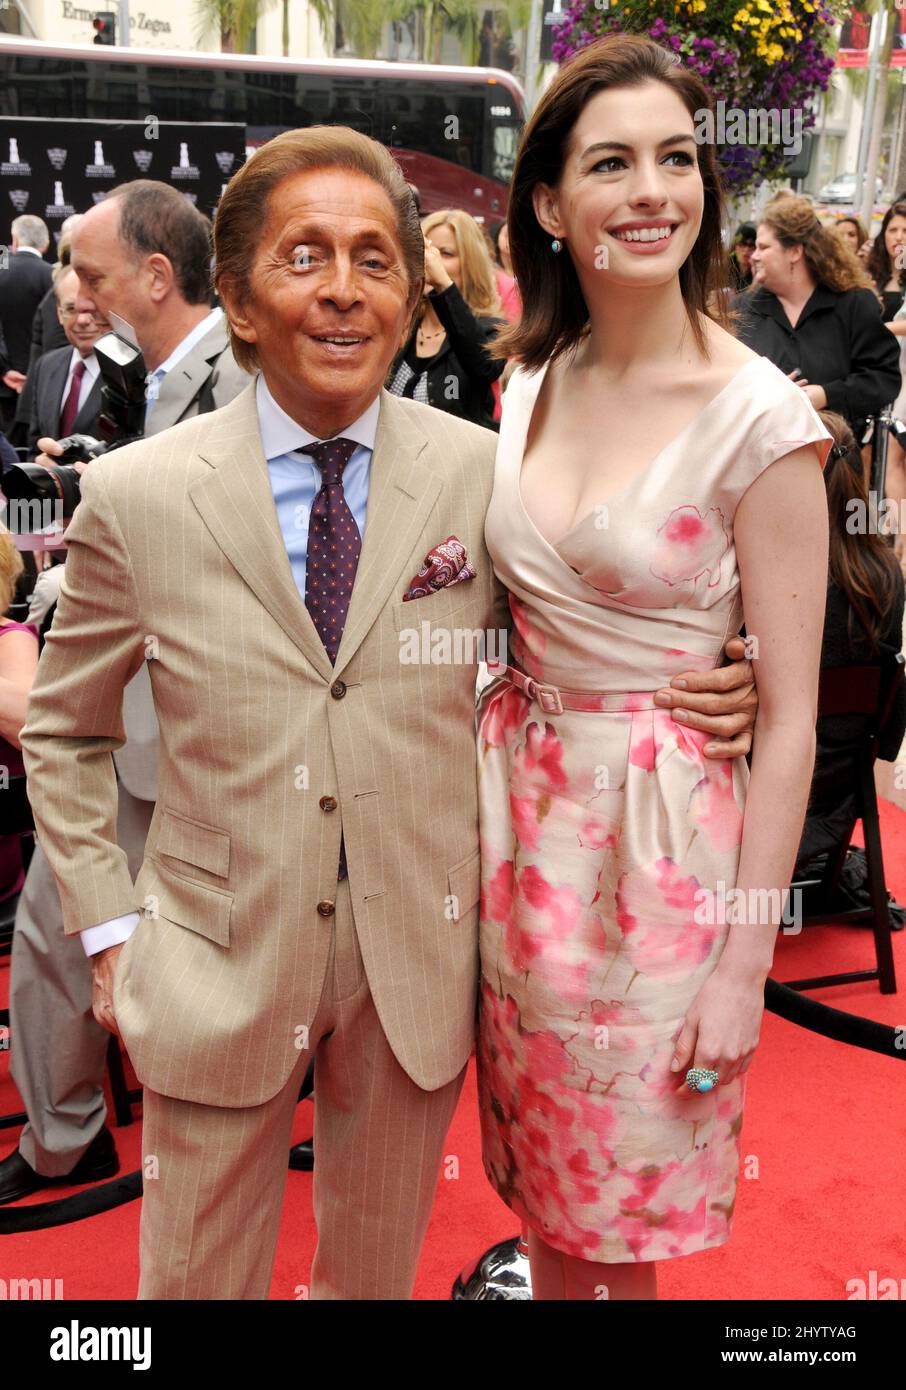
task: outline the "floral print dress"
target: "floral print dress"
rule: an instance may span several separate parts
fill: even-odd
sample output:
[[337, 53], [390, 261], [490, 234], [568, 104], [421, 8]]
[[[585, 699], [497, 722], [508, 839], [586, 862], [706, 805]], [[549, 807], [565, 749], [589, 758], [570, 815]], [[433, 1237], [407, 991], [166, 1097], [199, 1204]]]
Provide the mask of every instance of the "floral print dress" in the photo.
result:
[[636, 478], [552, 547], [539, 533], [523, 507], [518, 480], [531, 414], [546, 367], [531, 377], [519, 366], [505, 392], [494, 487], [485, 533], [496, 573], [509, 590], [514, 629], [509, 660], [538, 680], [566, 689], [610, 692], [607, 711], [548, 714], [509, 682], [498, 678], [482, 692], [479, 708], [480, 816], [482, 858], [480, 1027], [477, 1059], [484, 1171], [504, 1202], [555, 1249], [596, 1262], [656, 1260], [717, 1246], [729, 1238], [737, 1186], [746, 1074], [706, 1094], [689, 1092], [669, 1066], [684, 1015], [719, 960], [728, 930], [706, 896], [735, 886], [748, 778], [746, 760], [711, 761], [701, 752], [708, 735], [684, 729], [651, 696], [682, 670], [721, 665], [723, 645], [744, 621], [733, 533], [735, 509], [749, 485], [777, 458], [811, 442], [822, 468], [833, 442], [804, 393], [765, 358], [752, 358]]

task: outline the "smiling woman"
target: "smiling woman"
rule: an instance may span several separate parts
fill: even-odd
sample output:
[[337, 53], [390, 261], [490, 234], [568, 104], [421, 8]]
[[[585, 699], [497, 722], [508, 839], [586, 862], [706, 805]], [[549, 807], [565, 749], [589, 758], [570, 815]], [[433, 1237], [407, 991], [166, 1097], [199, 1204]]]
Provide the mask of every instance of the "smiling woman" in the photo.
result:
[[[746, 1077], [758, 1043], [764, 989], [809, 791], [827, 564], [826, 506], [820, 472], [832, 442], [807, 397], [770, 362], [741, 344], [707, 308], [726, 273], [713, 146], [695, 140], [695, 116], [710, 105], [701, 81], [650, 40], [622, 35], [592, 44], [561, 70], [536, 109], [517, 157], [508, 221], [513, 262], [526, 313], [495, 345], [520, 360], [504, 395], [494, 490], [486, 522], [487, 546], [513, 615], [512, 661], [483, 693], [478, 735], [482, 877], [480, 939], [482, 982], [478, 1071], [484, 1166], [491, 1183], [527, 1228], [534, 1299], [653, 1299], [658, 1261], [722, 1245], [731, 1235]], [[709, 742], [696, 716], [662, 688], [715, 680], [723, 642], [746, 622], [759, 702], [751, 777], [737, 747]], [[735, 921], [724, 902], [743, 905]]]
[[[697, 235], [684, 239], [685, 256], [680, 258], [680, 286], [695, 339], [700, 348], [704, 343], [699, 316], [705, 313], [712, 293], [719, 322], [729, 328], [733, 319], [717, 289], [726, 283], [727, 261], [721, 238], [723, 207], [714, 143], [694, 139], [694, 117], [712, 106], [701, 80], [656, 44], [629, 42], [629, 47], [595, 43], [566, 64], [559, 77], [557, 100], [541, 100], [526, 128], [517, 157], [507, 221], [513, 269], [525, 305], [521, 321], [498, 336], [495, 349], [504, 356], [518, 358], [529, 371], [537, 368], [550, 356], [559, 356], [578, 341], [589, 320], [589, 309], [571, 256], [550, 257], [551, 238], [535, 215], [536, 189], [557, 187], [569, 155], [578, 161], [585, 178], [605, 176], [626, 168], [638, 152], [631, 141], [593, 139], [581, 142], [580, 118], [587, 102], [616, 84], [635, 87], [655, 81], [674, 94], [689, 120], [666, 130], [657, 150], [660, 167], [698, 171], [702, 209]], [[674, 225], [649, 215], [609, 227], [603, 241], [596, 226], [592, 244], [600, 242], [599, 269], [615, 239], [637, 247], [634, 254], [650, 255], [651, 231], [642, 228]]]

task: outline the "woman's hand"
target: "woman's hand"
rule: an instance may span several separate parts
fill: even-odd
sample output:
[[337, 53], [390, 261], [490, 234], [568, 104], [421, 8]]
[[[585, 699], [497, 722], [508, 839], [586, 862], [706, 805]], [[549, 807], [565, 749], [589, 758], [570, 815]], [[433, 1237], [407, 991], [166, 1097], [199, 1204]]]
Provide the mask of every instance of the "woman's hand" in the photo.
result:
[[432, 290], [443, 290], [453, 283], [444, 266], [443, 259], [439, 250], [431, 242], [425, 242], [425, 275], [426, 281]]
[[692, 1095], [685, 1081], [685, 1074], [689, 1066], [717, 1070], [720, 1085], [726, 1084], [748, 1069], [758, 1043], [764, 1007], [764, 977], [721, 971], [719, 965], [705, 983], [688, 1010], [676, 1042], [671, 1070], [681, 1077], [681, 1090]]
[[822, 410], [826, 408], [827, 404], [827, 397], [823, 387], [819, 385], [808, 382], [807, 379], [799, 378], [795, 382], [804, 392], [816, 410]]

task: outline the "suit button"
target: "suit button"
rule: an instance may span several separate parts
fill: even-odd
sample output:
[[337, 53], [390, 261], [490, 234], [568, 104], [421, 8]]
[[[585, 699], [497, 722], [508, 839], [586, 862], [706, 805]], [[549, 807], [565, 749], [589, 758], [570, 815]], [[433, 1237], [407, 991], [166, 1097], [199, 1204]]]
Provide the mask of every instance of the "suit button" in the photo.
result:
[[324, 900], [318, 903], [317, 908], [318, 913], [323, 917], [327, 917], [334, 914], [335, 910], [335, 902], [328, 900]]
[[330, 688], [330, 692], [333, 698], [339, 700], [345, 696], [347, 688], [345, 683], [341, 680], [336, 680]]
[[322, 810], [326, 812], [334, 812], [337, 808], [338, 802], [333, 796], [323, 796], [319, 801], [319, 805]]

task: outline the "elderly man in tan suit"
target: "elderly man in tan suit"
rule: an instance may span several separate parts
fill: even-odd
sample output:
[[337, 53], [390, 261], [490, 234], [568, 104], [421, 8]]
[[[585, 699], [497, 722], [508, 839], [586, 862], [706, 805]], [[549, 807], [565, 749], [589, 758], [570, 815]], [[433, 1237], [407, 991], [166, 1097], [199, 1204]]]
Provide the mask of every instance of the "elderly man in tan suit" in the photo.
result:
[[[474, 723], [477, 658], [454, 643], [445, 662], [434, 637], [501, 629], [505, 610], [482, 540], [497, 436], [381, 388], [422, 292], [425, 248], [411, 195], [394, 160], [380, 145], [346, 128], [317, 127], [274, 138], [229, 183], [214, 226], [217, 276], [238, 361], [261, 374], [232, 404], [92, 463], [85, 473], [56, 620], [43, 654], [22, 739], [38, 833], [59, 880], [68, 935], [136, 913], [134, 931], [94, 958], [96, 1017], [123, 1037], [144, 1090], [140, 1299], [265, 1299], [269, 1290], [295, 1102], [308, 1062], [316, 1053], [314, 1206], [319, 1236], [311, 1277], [312, 1298], [409, 1298], [449, 1126], [472, 1048], [477, 999], [479, 864]], [[122, 690], [146, 661], [160, 728], [159, 795], [136, 883], [116, 842], [116, 789], [111, 754], [123, 744]], [[440, 575], [404, 599], [430, 551]], [[746, 713], [702, 726], [728, 734], [752, 722]], [[725, 668], [713, 689], [741, 684], [747, 673]], [[424, 659], [412, 660], [414, 629]]]

